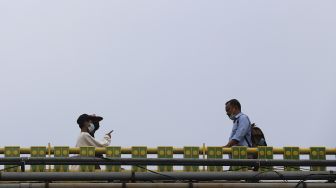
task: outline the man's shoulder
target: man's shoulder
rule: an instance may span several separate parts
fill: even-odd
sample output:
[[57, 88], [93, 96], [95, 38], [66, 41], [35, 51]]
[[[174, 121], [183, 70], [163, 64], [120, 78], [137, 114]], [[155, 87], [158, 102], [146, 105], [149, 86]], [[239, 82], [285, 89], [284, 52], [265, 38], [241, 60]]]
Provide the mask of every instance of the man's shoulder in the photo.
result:
[[238, 118], [238, 121], [241, 122], [250, 122], [249, 118], [246, 114], [242, 113], [241, 113]]
[[242, 113], [241, 112], [238, 118], [241, 119], [249, 119], [249, 118], [246, 114]]
[[249, 118], [248, 115], [244, 114], [242, 115], [243, 117], [248, 119]]

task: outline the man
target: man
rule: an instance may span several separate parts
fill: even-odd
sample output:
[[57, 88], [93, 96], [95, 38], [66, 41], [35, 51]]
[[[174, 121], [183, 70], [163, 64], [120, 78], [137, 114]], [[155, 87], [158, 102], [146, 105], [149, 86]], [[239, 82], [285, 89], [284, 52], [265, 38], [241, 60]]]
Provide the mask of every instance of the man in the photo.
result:
[[230, 101], [226, 102], [225, 106], [226, 112], [229, 117], [233, 122], [233, 126], [229, 141], [224, 147], [241, 146], [243, 146], [252, 147], [251, 132], [250, 120], [249, 120], [248, 116], [242, 113], [241, 110], [241, 106], [238, 100], [236, 99], [231, 99]]

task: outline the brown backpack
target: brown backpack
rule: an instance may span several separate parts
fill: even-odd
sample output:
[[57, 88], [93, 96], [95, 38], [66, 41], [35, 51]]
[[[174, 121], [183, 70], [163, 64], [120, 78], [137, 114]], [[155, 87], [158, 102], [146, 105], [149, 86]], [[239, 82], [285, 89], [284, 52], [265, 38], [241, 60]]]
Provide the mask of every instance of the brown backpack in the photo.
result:
[[[250, 120], [249, 120], [251, 128], [251, 134], [252, 146], [249, 142], [246, 137], [245, 135], [244, 138], [248, 144], [248, 147], [254, 147], [263, 146], [267, 146], [266, 140], [264, 135], [262, 131], [259, 127], [257, 127], [255, 123], [253, 123], [251, 124]], [[239, 119], [237, 119], [237, 123], [239, 124]]]
[[259, 127], [258, 128], [254, 122], [252, 125], [251, 123], [251, 135], [252, 143], [252, 147], [265, 146], [267, 146], [266, 140], [264, 135], [262, 131]]

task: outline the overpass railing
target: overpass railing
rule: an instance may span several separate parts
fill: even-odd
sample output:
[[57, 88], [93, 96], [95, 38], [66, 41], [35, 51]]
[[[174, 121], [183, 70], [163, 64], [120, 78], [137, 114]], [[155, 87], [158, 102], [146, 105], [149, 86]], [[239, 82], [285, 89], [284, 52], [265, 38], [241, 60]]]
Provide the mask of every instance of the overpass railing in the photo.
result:
[[[334, 167], [335, 160], [328, 160], [327, 156], [336, 156], [336, 148], [316, 147], [302, 148], [290, 146], [290, 147], [275, 148], [268, 146], [263, 146], [256, 148], [239, 147], [225, 148], [218, 146], [187, 146], [183, 147], [163, 146], [159, 146], [154, 148], [143, 146], [134, 146], [126, 148], [118, 146], [111, 146], [103, 148], [87, 147], [74, 148], [67, 146], [48, 146], [33, 146], [25, 148], [17, 146], [7, 146], [0, 148], [0, 155], [4, 155], [0, 160], [0, 164], [5, 165], [3, 171], [12, 172], [26, 171], [25, 166], [30, 166], [29, 171], [36, 172], [66, 172], [73, 171], [71, 164], [78, 164], [78, 170], [84, 172], [92, 172], [97, 171], [97, 164], [101, 165], [101, 171], [112, 172], [116, 172], [129, 171], [122, 166], [126, 165], [131, 166], [131, 171], [138, 172], [144, 172], [148, 171], [149, 166], [154, 170], [160, 172], [171, 172], [175, 171], [194, 172], [202, 171], [217, 172], [225, 171], [224, 166], [230, 166], [230, 171], [247, 171], [252, 169], [258, 167], [257, 171], [272, 171], [276, 170], [291, 171], [328, 171], [327, 167]], [[91, 162], [81, 163], [80, 162], [74, 163], [74, 161], [86, 160], [85, 159], [91, 160]], [[102, 155], [105, 157], [98, 159], [92, 157]], [[72, 156], [81, 156], [77, 159]], [[53, 158], [55, 162], [50, 162]], [[303, 166], [308, 167], [304, 170]]]

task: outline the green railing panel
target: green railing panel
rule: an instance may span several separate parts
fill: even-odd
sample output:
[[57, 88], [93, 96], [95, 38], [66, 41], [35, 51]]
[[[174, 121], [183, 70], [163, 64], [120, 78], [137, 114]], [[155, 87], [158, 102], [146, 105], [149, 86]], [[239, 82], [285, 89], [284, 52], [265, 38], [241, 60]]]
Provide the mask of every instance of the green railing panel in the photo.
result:
[[[284, 147], [284, 153], [283, 158], [289, 160], [298, 160], [300, 159], [299, 148], [300, 147]], [[285, 166], [285, 171], [300, 171], [300, 166]]]
[[[109, 158], [121, 158], [121, 147], [117, 146], [108, 146], [110, 147], [106, 147], [106, 157]], [[111, 172], [120, 172], [121, 170], [121, 165], [106, 165], [106, 171]]]
[[[259, 146], [258, 149], [258, 159], [273, 159], [273, 147], [265, 146]], [[259, 168], [259, 171], [272, 171], [273, 169], [273, 167], [271, 166], [269, 167], [263, 167]]]
[[[88, 146], [84, 147], [80, 147], [80, 156], [83, 157], [94, 157], [95, 155], [95, 147], [91, 146]], [[85, 172], [91, 172], [95, 171], [95, 165], [80, 165], [80, 171]]]
[[[132, 158], [147, 158], [147, 147], [145, 146], [133, 146], [132, 149]], [[147, 166], [132, 166], [132, 171], [137, 172], [146, 172], [146, 170]]]
[[[310, 147], [310, 159], [313, 160], [326, 160], [326, 148], [324, 147]], [[326, 167], [324, 166], [311, 166], [310, 169], [312, 171], [326, 171]]]
[[[157, 158], [173, 158], [173, 147], [169, 146], [158, 146], [157, 149]], [[158, 171], [161, 172], [169, 172], [173, 171], [173, 166], [171, 165], [163, 165], [161, 166], [162, 165], [158, 166]]]
[[[6, 158], [11, 157], [20, 157], [20, 147], [18, 146], [5, 146], [4, 151], [5, 156]], [[5, 165], [4, 168], [5, 168], [5, 172], [19, 172], [20, 170], [20, 168], [16, 165]]]
[[[32, 146], [31, 149], [31, 157], [46, 157], [46, 152], [47, 150], [45, 146]], [[46, 168], [45, 165], [31, 165], [31, 171], [34, 172], [44, 172]]]
[[[221, 147], [213, 147], [209, 146], [208, 148], [207, 146], [207, 158], [210, 159], [222, 159], [223, 157], [223, 148]], [[223, 169], [223, 167], [221, 166], [207, 166], [207, 170], [210, 171], [222, 171]]]
[[[55, 146], [54, 149], [54, 157], [69, 157], [69, 147], [67, 146]], [[55, 171], [58, 172], [68, 172], [69, 170], [69, 165], [55, 165]]]
[[[232, 149], [232, 159], [247, 159], [247, 147], [243, 146], [233, 146]], [[229, 168], [233, 171], [247, 171], [248, 168], [245, 166], [233, 166]]]
[[[184, 158], [193, 158], [198, 159], [199, 157], [199, 147], [193, 146], [188, 146], [184, 147]], [[184, 166], [184, 171], [188, 171], [186, 172], [193, 171], [199, 171], [199, 166]]]
[[[46, 157], [47, 154], [53, 154], [53, 157], [68, 157], [72, 154], [78, 154], [81, 156], [94, 157], [96, 152], [94, 151], [103, 152], [109, 158], [121, 158], [122, 154], [132, 154], [132, 158], [147, 158], [148, 153], [158, 155], [152, 157], [163, 158], [174, 158], [177, 154], [179, 159], [183, 153], [183, 157], [187, 159], [199, 159], [201, 154], [205, 160], [205, 158], [210, 159], [223, 159], [224, 153], [233, 159], [245, 159], [250, 158], [254, 158], [271, 160], [278, 155], [283, 155], [283, 160], [300, 160], [300, 155], [309, 155], [309, 160], [327, 160], [327, 155], [336, 155], [336, 148], [317, 147], [303, 148], [288, 146], [290, 147], [276, 148], [268, 146], [259, 146], [256, 151], [255, 148], [248, 151], [254, 152], [252, 153], [247, 152], [248, 148], [243, 146], [236, 146], [232, 147], [230, 152], [227, 148], [225, 151], [222, 147], [214, 146], [205, 147], [204, 144], [202, 149], [197, 146], [186, 146], [182, 148], [174, 148], [171, 146], [159, 146], [156, 148], [151, 148], [148, 150], [146, 146], [134, 146], [131, 148], [122, 148], [119, 146], [111, 146], [104, 148], [87, 147], [75, 148], [69, 148], [69, 146], [54, 146], [52, 149], [49, 145], [49, 149], [45, 146], [32, 146], [29, 148], [20, 148], [20, 146], [6, 146], [0, 149], [0, 154], [6, 158], [13, 157], [19, 157], [23, 154], [30, 154], [30, 157]], [[27, 171], [38, 172], [54, 171], [59, 172], [70, 172], [70, 165], [49, 165], [49, 167], [53, 166], [55, 168], [46, 168], [46, 165], [28, 165]], [[162, 172], [170, 172], [174, 171], [174, 165], [157, 165], [157, 171]], [[106, 172], [119, 172], [123, 170], [121, 165], [106, 165]], [[218, 172], [223, 171], [223, 166], [206, 166], [208, 167], [203, 166], [203, 171], [206, 170], [210, 172]], [[91, 172], [95, 171], [95, 165], [78, 165], [81, 172]], [[10, 172], [20, 172], [20, 167], [13, 165], [4, 165], [3, 171]], [[184, 166], [182, 171], [191, 172], [201, 171], [199, 166]], [[136, 172], [145, 172], [147, 167], [147, 166], [132, 165], [132, 170]], [[231, 166], [229, 170], [238, 171], [245, 171], [251, 168], [247, 166]], [[299, 166], [284, 166], [284, 171], [300, 171], [304, 169]], [[327, 171], [327, 166], [310, 166], [310, 171]], [[275, 166], [273, 167], [261, 166], [258, 171], [271, 171], [275, 169], [280, 170]]]

